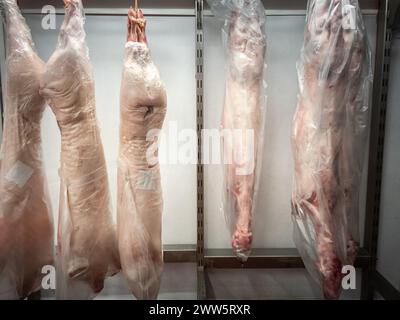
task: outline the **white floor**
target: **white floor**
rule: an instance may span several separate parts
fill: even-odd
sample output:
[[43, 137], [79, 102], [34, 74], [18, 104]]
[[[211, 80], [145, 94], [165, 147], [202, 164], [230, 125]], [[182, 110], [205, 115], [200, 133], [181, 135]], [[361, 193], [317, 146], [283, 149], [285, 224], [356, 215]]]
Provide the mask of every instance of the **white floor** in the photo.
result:
[[[192, 300], [197, 298], [197, 276], [196, 265], [192, 263], [170, 263], [165, 264], [163, 276], [159, 295], [158, 299], [163, 300]], [[118, 300], [130, 300], [134, 299], [127, 286], [123, 275], [120, 272], [119, 274], [106, 280], [105, 287], [101, 293], [96, 299], [103, 300], [107, 299]]]

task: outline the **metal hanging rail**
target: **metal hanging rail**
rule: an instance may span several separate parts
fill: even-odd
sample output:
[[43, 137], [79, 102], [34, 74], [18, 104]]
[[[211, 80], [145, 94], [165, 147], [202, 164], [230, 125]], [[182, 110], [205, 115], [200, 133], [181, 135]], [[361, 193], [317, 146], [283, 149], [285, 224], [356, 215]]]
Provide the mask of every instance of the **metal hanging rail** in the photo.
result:
[[[148, 0], [140, 4], [146, 16], [196, 16], [197, 6], [194, 0], [194, 6], [189, 2], [185, 0], [171, 0], [167, 2], [162, 0]], [[303, 16], [306, 12], [307, 0], [269, 0], [263, 2], [266, 9], [266, 16]], [[127, 6], [130, 4], [125, 0], [93, 0], [85, 5], [85, 14], [88, 16], [125, 16], [127, 12]], [[24, 14], [42, 14], [40, 9], [47, 5], [51, 5], [56, 8], [56, 13], [61, 15], [64, 14], [64, 10], [60, 5], [60, 1], [54, 0], [21, 0], [20, 5]], [[365, 14], [376, 15], [378, 11], [377, 0], [359, 0], [363, 9], [362, 12]], [[206, 3], [203, 2], [203, 16], [210, 16], [212, 15]]]
[[[195, 10], [191, 9], [143, 9], [145, 16], [176, 16], [180, 17], [184, 16], [195, 17]], [[126, 8], [107, 9], [97, 8], [93, 9], [89, 8], [85, 10], [85, 16], [126, 16], [128, 11]], [[42, 15], [48, 12], [42, 13], [42, 9], [24, 9], [20, 11], [25, 15]], [[58, 15], [64, 15], [64, 8], [57, 8], [55, 12], [57, 16]]]
[[[186, 16], [191, 17], [197, 16], [195, 10], [189, 9], [144, 9], [144, 14], [147, 16], [173, 16], [182, 17]], [[127, 8], [109, 9], [104, 9], [98, 8], [92, 9], [88, 8], [90, 9], [85, 9], [85, 16], [127, 16]], [[306, 16], [306, 10], [266, 10], [265, 12], [266, 16]], [[41, 9], [24, 9], [20, 11], [25, 15], [42, 15], [47, 13], [43, 13]], [[377, 15], [378, 10], [374, 9], [365, 9], [361, 11], [365, 15]], [[213, 15], [210, 10], [203, 10], [203, 17], [212, 17]], [[59, 8], [54, 12], [58, 15], [64, 15], [64, 9]]]

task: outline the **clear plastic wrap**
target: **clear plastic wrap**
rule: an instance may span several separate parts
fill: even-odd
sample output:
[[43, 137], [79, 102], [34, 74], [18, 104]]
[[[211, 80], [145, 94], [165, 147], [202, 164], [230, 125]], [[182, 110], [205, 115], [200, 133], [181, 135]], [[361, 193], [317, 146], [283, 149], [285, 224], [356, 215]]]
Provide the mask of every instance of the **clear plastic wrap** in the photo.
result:
[[359, 194], [366, 141], [369, 123], [369, 110], [370, 86], [372, 79], [370, 58], [371, 54], [361, 12], [357, 0], [310, 0], [308, 5], [304, 44], [297, 67], [300, 87], [299, 102], [294, 120], [292, 137], [295, 166], [294, 187], [292, 196], [294, 231], [294, 239], [308, 271], [321, 284], [325, 298], [338, 298], [341, 292], [342, 266], [353, 264], [359, 244]]
[[239, 260], [246, 261], [250, 253], [253, 236], [252, 227], [254, 216], [255, 204], [261, 165], [262, 161], [264, 122], [266, 106], [266, 87], [263, 77], [266, 66], [265, 56], [266, 48], [265, 21], [265, 10], [260, 0], [209, 0], [208, 2], [215, 16], [224, 21], [222, 30], [223, 40], [226, 52], [226, 81], [225, 98], [221, 126], [222, 147], [223, 153], [222, 157], [224, 169], [224, 196], [222, 208], [232, 235], [232, 247]]
[[122, 268], [128, 280], [129, 287], [138, 299], [156, 299], [159, 290], [163, 265], [163, 258], [161, 232], [163, 203], [158, 155], [158, 135], [163, 125], [166, 113], [167, 101], [166, 92], [158, 71], [151, 58], [145, 35], [145, 22], [142, 11], [130, 9], [128, 21], [128, 40], [125, 47], [124, 65], [122, 79], [120, 109], [121, 114], [119, 162], [118, 171], [118, 227], [119, 249]]
[[40, 78], [44, 68], [44, 63], [36, 54], [29, 29], [20, 12], [15, 0], [0, 0], [0, 8], [5, 28], [6, 45], [5, 80], [5, 118], [3, 138], [0, 153], [0, 299], [14, 299], [23, 298], [41, 288], [42, 270], [43, 266], [53, 264], [53, 223], [46, 179], [43, 168], [40, 129], [40, 125], [45, 105], [44, 99], [39, 95]]
[[106, 165], [102, 143], [96, 117], [95, 92], [92, 68], [85, 39], [83, 6], [80, 0], [66, 0], [65, 18], [61, 28], [57, 48], [47, 64], [41, 85], [41, 92], [48, 102], [56, 117], [61, 134], [61, 162], [60, 175], [61, 183], [57, 256], [57, 298], [62, 299], [84, 299], [91, 298], [102, 289], [106, 275], [116, 272], [119, 266], [119, 262], [115, 231], [112, 222], [111, 208]]

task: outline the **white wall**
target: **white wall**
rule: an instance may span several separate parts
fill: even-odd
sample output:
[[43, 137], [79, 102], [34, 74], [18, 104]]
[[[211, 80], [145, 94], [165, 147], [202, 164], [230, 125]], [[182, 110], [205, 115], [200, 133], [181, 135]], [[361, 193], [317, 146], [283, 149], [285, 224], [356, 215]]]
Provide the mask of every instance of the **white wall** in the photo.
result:
[[[115, 209], [117, 157], [119, 136], [119, 97], [124, 47], [126, 36], [126, 17], [121, 16], [117, 17], [88, 16], [86, 20], [87, 40], [94, 69], [96, 88], [97, 113], [101, 129], [110, 180], [110, 187]], [[176, 121], [179, 128], [195, 128], [195, 66], [194, 31], [195, 25], [193, 17], [148, 17], [148, 38], [154, 61], [159, 68], [162, 78], [166, 85], [168, 94], [168, 106], [167, 117], [164, 130], [167, 134], [171, 121]], [[196, 240], [196, 171], [195, 165], [163, 165], [161, 169], [164, 200], [163, 239], [165, 244], [194, 244]], [[50, 108], [47, 108], [42, 124], [42, 129], [44, 152], [44, 160], [48, 177], [54, 213], [57, 219], [59, 186], [58, 170], [59, 166], [60, 138], [58, 127]], [[57, 42], [58, 30], [45, 31], [41, 27], [41, 15], [28, 15], [26, 17], [39, 53], [44, 60], [48, 59], [54, 50]], [[57, 16], [57, 26], [61, 24], [64, 16]], [[162, 143], [160, 153], [166, 152], [166, 143]]]
[[[290, 139], [292, 121], [297, 102], [298, 85], [297, 80], [296, 66], [303, 40], [303, 34], [305, 23], [305, 16], [273, 16], [267, 18], [267, 63], [268, 67], [265, 78], [268, 85], [267, 94], [268, 98], [266, 120], [266, 129], [264, 135], [264, 146], [263, 167], [257, 205], [255, 213], [254, 241], [253, 246], [259, 248], [275, 248], [294, 247], [292, 236], [292, 227], [290, 202], [292, 183], [293, 166]], [[217, 128], [220, 121], [224, 95], [224, 54], [221, 41], [221, 23], [211, 17], [205, 17], [205, 24], [205, 124], [205, 128]], [[230, 236], [225, 225], [224, 218], [219, 209], [221, 204], [222, 194], [222, 176], [221, 167], [216, 165], [210, 165], [205, 167], [205, 208], [206, 212], [205, 223], [206, 234], [205, 239], [207, 248], [230, 248]], [[365, 21], [373, 52], [375, 47], [376, 27], [376, 16], [366, 16]], [[364, 180], [362, 184], [361, 211], [360, 223], [362, 240], [365, 212], [366, 174], [364, 174]]]
[[400, 37], [393, 40], [392, 47], [392, 55], [390, 75], [387, 115], [383, 172], [380, 218], [378, 254], [377, 270], [394, 286], [400, 291], [400, 165], [400, 125], [399, 127], [400, 114]]

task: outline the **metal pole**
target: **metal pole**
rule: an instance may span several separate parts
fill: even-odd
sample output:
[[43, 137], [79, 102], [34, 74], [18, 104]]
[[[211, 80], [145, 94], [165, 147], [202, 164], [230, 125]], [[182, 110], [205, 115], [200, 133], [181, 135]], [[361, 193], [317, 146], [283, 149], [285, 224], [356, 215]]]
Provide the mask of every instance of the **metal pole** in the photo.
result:
[[205, 288], [204, 265], [204, 176], [202, 156], [202, 133], [204, 125], [203, 112], [203, 61], [204, 63], [203, 52], [204, 47], [203, 38], [203, 0], [195, 0], [196, 22], [196, 102], [197, 117], [196, 119], [197, 125], [198, 149], [197, 168], [197, 253], [198, 299], [202, 300], [206, 298]]
[[[146, 17], [147, 16], [176, 16], [180, 17], [187, 16], [195, 16], [196, 13], [191, 9], [145, 9], [144, 13]], [[95, 9], [89, 8], [85, 8], [85, 16], [126, 16], [128, 10], [124, 9], [105, 9], [99, 8]], [[266, 10], [265, 12], [266, 16], [305, 16], [307, 11], [303, 10]], [[23, 15], [44, 15], [40, 9], [23, 9], [21, 11]], [[373, 9], [365, 9], [361, 11], [365, 15], [377, 15], [377, 10]], [[209, 17], [213, 15], [210, 10], [203, 10], [203, 16]], [[64, 15], [64, 9], [56, 9], [56, 15]]]
[[[167, 17], [172, 16], [181, 17], [188, 16], [195, 17], [195, 12], [191, 9], [144, 9], [144, 14], [146, 17], [155, 16], [165, 16]], [[105, 16], [103, 17], [112, 16], [121, 16], [125, 17], [127, 14], [127, 9], [123, 8], [124, 9], [117, 9], [95, 8], [97, 9], [89, 8], [85, 8], [85, 16]], [[21, 11], [23, 15], [38, 15], [42, 16], [48, 13], [43, 14], [41, 9], [23, 9]], [[64, 9], [56, 9], [55, 15], [63, 16], [65, 12]]]
[[377, 25], [377, 39], [376, 48], [375, 69], [373, 89], [369, 153], [368, 172], [367, 195], [364, 242], [364, 247], [368, 252], [371, 257], [369, 266], [363, 270], [362, 279], [362, 286], [361, 299], [373, 299], [374, 294], [373, 279], [376, 267], [378, 237], [380, 208], [382, 173], [384, 146], [385, 128], [387, 101], [388, 85], [390, 62], [391, 31], [388, 27], [389, 7], [389, 0], [380, 0]]

